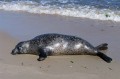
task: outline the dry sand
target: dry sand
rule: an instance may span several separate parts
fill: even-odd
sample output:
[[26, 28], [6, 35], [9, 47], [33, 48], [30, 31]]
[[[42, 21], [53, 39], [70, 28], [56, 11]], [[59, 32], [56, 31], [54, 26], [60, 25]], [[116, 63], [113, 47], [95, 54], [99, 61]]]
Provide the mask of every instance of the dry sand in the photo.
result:
[[[120, 79], [120, 75], [119, 74], [120, 70], [119, 65], [120, 67], [120, 45], [120, 36], [119, 38], [120, 30], [120, 23], [113, 22], [109, 21], [102, 21], [86, 19], [78, 18], [63, 17], [55, 15], [56, 16], [48, 15], [43, 15], [45, 14], [37, 15], [33, 14], [25, 13], [14, 12], [0, 11], [0, 79], [115, 79]], [[45, 33], [58, 33], [74, 35], [82, 37], [87, 40], [95, 46], [101, 44], [99, 43], [107, 42], [109, 45], [109, 49], [106, 54], [113, 58], [113, 60], [111, 63], [107, 63], [103, 61], [103, 60], [96, 56], [79, 55], [77, 56], [50, 56], [45, 60], [41, 62], [37, 61], [38, 56], [32, 55], [20, 55], [12, 56], [10, 53], [11, 51], [14, 47], [19, 41], [24, 40], [30, 39], [36, 36], [37, 35], [42, 34]]]

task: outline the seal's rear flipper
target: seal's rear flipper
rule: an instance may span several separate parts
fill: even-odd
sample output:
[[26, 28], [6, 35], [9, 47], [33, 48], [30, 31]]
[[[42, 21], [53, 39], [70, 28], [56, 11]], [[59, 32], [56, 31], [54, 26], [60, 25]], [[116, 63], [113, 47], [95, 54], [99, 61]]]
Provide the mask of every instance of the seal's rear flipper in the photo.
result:
[[95, 48], [101, 51], [102, 50], [107, 50], [109, 48], [107, 46], [109, 45], [106, 43], [104, 43], [99, 45]]
[[104, 54], [100, 52], [98, 52], [97, 55], [98, 56], [108, 63], [110, 63], [112, 60], [113, 59]]

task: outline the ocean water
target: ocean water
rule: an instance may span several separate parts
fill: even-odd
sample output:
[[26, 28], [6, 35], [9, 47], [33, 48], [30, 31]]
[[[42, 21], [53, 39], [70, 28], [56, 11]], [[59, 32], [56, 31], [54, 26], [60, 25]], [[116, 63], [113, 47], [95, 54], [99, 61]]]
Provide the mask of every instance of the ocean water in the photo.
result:
[[1, 10], [14, 11], [23, 11], [32, 13], [41, 14], [50, 14], [54, 15], [54, 14], [63, 16], [78, 17], [93, 19], [106, 20], [116, 21], [119, 22], [120, 20], [120, 0], [0, 0], [0, 8]]

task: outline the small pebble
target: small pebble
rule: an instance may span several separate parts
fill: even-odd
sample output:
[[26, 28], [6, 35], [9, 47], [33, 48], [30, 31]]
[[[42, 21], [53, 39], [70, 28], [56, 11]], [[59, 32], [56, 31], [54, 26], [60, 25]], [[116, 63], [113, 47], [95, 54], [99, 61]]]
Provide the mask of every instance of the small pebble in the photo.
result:
[[22, 61], [21, 65], [23, 66], [24, 64]]
[[71, 61], [69, 62], [73, 63], [75, 62]]
[[111, 70], [113, 69], [108, 67], [109, 70]]

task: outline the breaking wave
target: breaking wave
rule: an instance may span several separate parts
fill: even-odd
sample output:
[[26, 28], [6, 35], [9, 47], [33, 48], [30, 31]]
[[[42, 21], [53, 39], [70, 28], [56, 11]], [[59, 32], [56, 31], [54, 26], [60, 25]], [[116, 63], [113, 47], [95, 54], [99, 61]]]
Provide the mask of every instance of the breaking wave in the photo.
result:
[[40, 0], [40, 2], [30, 1], [13, 1], [9, 2], [3, 1], [0, 2], [0, 8], [1, 10], [14, 11], [23, 11], [32, 13], [43, 14], [53, 14], [53, 15], [55, 14], [63, 16], [79, 17], [86, 18], [95, 19], [104, 20], [119, 21], [120, 21], [120, 10], [118, 9], [102, 7], [98, 7], [89, 5], [85, 5], [77, 4], [77, 2], [75, 3], [76, 2], [72, 3], [72, 2], [68, 4], [67, 1], [69, 0], [59, 0], [59, 3], [55, 2], [57, 3], [53, 2], [55, 3], [50, 2], [50, 0], [44, 1], [45, 0]]

